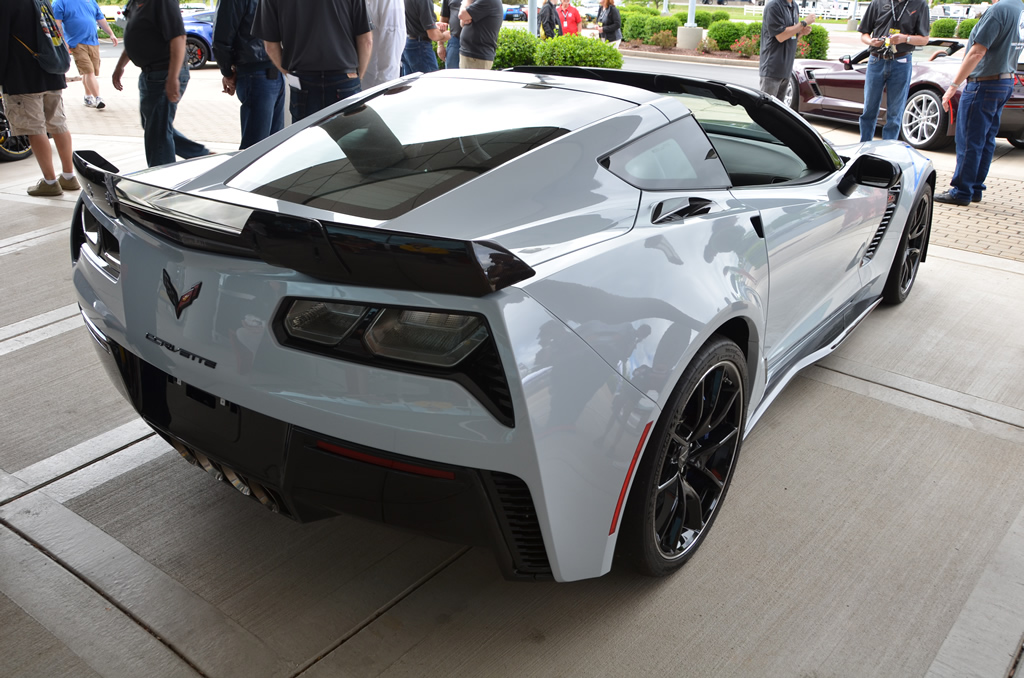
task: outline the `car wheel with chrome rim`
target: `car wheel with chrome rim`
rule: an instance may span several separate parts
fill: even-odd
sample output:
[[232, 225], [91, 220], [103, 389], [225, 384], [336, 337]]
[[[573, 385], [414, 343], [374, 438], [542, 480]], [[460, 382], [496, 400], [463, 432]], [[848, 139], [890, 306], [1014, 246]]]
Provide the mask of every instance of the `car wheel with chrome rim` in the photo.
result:
[[922, 89], [910, 94], [904, 110], [901, 126], [901, 136], [909, 144], [915, 148], [923, 150], [931, 150], [945, 147], [953, 142], [954, 137], [946, 134], [949, 123], [949, 115], [942, 107], [941, 94], [929, 89]]

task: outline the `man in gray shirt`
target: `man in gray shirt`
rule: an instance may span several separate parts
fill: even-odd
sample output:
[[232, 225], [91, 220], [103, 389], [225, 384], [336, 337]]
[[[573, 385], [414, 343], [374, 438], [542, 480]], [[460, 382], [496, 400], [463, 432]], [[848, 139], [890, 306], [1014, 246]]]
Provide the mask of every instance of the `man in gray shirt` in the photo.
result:
[[993, 5], [987, 10], [971, 32], [963, 62], [942, 100], [943, 108], [953, 114], [951, 100], [965, 79], [967, 84], [961, 94], [955, 115], [956, 131], [956, 166], [949, 191], [934, 195], [937, 202], [961, 206], [981, 201], [987, 175], [993, 155], [1003, 109], [1013, 91], [1016, 71], [1024, 45], [1024, 4], [1019, 0], [993, 0]]
[[[791, 76], [795, 58], [798, 36], [808, 35], [815, 18], [814, 14], [808, 14], [806, 20], [799, 20], [799, 9], [792, 0], [769, 0], [763, 14], [759, 68], [760, 72], [760, 90], [778, 98], [782, 97], [785, 87]], [[720, 46], [725, 49], [730, 46]]]
[[500, 0], [464, 0], [458, 16], [462, 26], [462, 33], [460, 39], [460, 68], [491, 70], [495, 56], [498, 38], [504, 16], [504, 9]]

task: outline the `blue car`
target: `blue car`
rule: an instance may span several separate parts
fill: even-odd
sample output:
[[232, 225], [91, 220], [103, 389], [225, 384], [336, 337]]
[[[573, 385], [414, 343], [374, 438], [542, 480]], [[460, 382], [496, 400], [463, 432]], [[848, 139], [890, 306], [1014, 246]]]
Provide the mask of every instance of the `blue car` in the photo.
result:
[[527, 11], [525, 6], [521, 5], [516, 6], [512, 5], [504, 5], [504, 21], [528, 21], [528, 16]]
[[186, 50], [188, 62], [191, 69], [203, 68], [212, 58], [213, 27], [215, 11], [200, 11], [198, 12], [183, 12], [183, 18], [186, 35]]

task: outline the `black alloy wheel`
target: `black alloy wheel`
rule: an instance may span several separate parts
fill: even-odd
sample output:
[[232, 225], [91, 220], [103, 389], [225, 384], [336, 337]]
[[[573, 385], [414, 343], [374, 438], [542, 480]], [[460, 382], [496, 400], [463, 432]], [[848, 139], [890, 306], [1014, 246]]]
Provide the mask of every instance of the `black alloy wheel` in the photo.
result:
[[209, 56], [209, 49], [203, 40], [190, 36], [186, 39], [186, 49], [187, 59], [190, 69], [198, 69], [203, 67], [207, 64]]
[[906, 224], [883, 291], [883, 301], [888, 304], [899, 304], [907, 299], [916, 280], [918, 271], [927, 243], [932, 216], [933, 189], [928, 185], [925, 191], [914, 204]]
[[9, 124], [1, 104], [0, 105], [0, 161], [14, 161], [23, 159], [32, 155], [30, 144], [27, 136], [11, 136]]
[[685, 372], [655, 428], [635, 478], [624, 517], [619, 551], [642, 573], [651, 576], [663, 576], [676, 570], [692, 557], [710, 529], [726, 493], [741, 446], [746, 415], [746, 358], [736, 343], [716, 335], [701, 348]]

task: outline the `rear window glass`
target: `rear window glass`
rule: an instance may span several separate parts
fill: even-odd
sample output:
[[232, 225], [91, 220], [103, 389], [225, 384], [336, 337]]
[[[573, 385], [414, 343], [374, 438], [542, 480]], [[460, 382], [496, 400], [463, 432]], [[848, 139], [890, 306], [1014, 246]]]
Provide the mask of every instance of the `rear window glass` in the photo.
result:
[[434, 77], [421, 79], [327, 118], [295, 135], [251, 164], [227, 184], [233, 187], [284, 201], [371, 219], [388, 220], [399, 216], [512, 159], [584, 125], [635, 106], [631, 103], [605, 96], [516, 82]]

